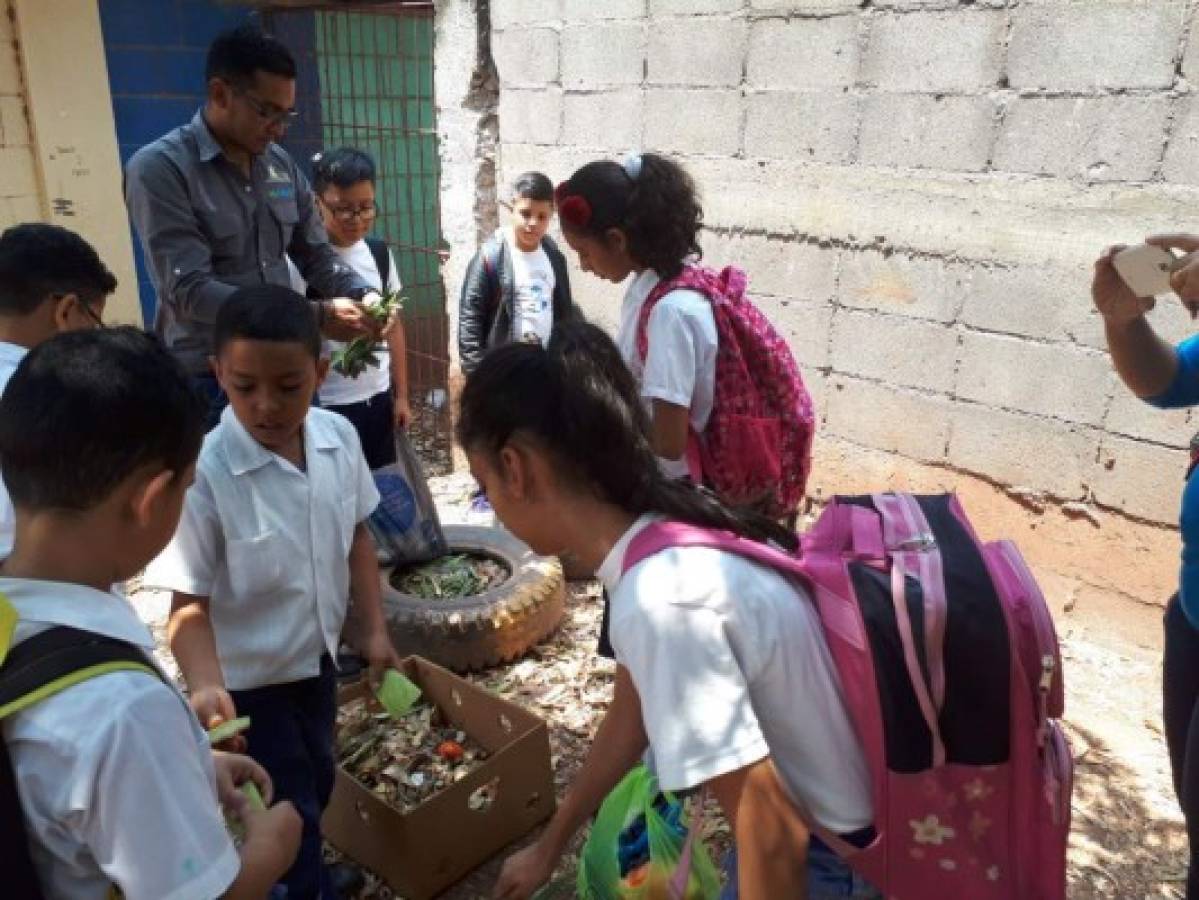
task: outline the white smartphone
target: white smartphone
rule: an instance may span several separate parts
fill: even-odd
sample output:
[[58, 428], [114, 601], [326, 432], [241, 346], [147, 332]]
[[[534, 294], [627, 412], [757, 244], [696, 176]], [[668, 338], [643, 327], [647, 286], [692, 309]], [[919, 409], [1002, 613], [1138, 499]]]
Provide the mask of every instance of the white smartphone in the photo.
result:
[[1171, 288], [1169, 278], [1177, 259], [1173, 253], [1161, 247], [1145, 244], [1125, 248], [1112, 258], [1114, 268], [1131, 290], [1139, 297], [1154, 297], [1170, 292]]

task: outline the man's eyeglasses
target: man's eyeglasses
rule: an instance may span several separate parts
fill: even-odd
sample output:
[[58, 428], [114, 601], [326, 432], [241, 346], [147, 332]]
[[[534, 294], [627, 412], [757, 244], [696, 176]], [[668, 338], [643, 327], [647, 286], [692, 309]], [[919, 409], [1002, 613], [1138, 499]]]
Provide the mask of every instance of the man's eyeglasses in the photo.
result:
[[[77, 308], [82, 309], [87, 318], [92, 322], [94, 327], [101, 329], [105, 327], [100, 314], [96, 312], [92, 305], [77, 294], [74, 294]], [[51, 295], [51, 299], [56, 302], [72, 295], [65, 293], [56, 293]]]
[[378, 208], [373, 202], [356, 207], [340, 206], [336, 207], [325, 204], [334, 218], [342, 223], [348, 223], [358, 219], [365, 221], [373, 220], [378, 215]]
[[291, 125], [300, 115], [296, 109], [281, 109], [258, 99], [242, 89], [234, 88], [235, 92], [244, 99], [261, 119], [273, 125], [287, 127]]

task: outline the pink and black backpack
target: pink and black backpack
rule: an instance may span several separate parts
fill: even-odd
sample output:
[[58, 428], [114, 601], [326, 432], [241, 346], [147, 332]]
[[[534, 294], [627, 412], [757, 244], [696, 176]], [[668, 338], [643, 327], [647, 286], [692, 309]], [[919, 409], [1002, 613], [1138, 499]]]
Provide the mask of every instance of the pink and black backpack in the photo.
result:
[[664, 549], [683, 546], [713, 547], [749, 558], [802, 582], [816, 603], [851, 717], [869, 762], [877, 839], [860, 850], [805, 818], [814, 832], [891, 900], [1064, 900], [1073, 761], [1058, 720], [1065, 705], [1059, 645], [1045, 600], [1018, 550], [1010, 541], [980, 542], [955, 496], [880, 495], [834, 499], [803, 539], [797, 556], [726, 533], [674, 522], [653, 523], [636, 536], [625, 553], [624, 570]]
[[744, 295], [748, 279], [742, 270], [730, 266], [719, 273], [704, 266], [688, 265], [677, 277], [660, 281], [646, 299], [640, 312], [636, 337], [637, 352], [644, 362], [648, 352], [648, 321], [655, 306], [669, 291], [691, 289], [706, 296], [711, 304], [718, 337], [713, 410], [702, 434], [692, 434], [688, 449], [688, 461], [693, 479], [709, 484], [726, 503], [735, 506], [751, 506], [772, 517], [780, 519], [796, 512], [803, 498], [810, 467], [814, 425], [812, 404], [789, 346], [755, 305]]

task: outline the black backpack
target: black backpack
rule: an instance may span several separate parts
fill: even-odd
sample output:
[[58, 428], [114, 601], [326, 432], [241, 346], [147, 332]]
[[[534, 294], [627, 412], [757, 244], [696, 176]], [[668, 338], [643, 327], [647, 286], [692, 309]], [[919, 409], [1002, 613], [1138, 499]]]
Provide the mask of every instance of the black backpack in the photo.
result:
[[[70, 627], [59, 626], [40, 633], [10, 649], [0, 660], [0, 721], [53, 695], [102, 674], [121, 670], [145, 671], [160, 679], [162, 675], [140, 648], [132, 644]], [[5, 742], [0, 739], [0, 846], [5, 848], [5, 895], [16, 900], [40, 900], [44, 897], [31, 856], [29, 838], [19, 797], [16, 778]]]

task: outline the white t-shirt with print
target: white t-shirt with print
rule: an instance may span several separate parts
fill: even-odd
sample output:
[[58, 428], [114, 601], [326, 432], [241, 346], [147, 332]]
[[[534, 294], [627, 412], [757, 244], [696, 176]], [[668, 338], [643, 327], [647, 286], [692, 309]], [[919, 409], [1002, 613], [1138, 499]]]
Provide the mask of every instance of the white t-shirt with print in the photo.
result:
[[[356, 378], [348, 378], [331, 367], [319, 391], [319, 399], [324, 406], [338, 406], [361, 402], [391, 388], [390, 354], [382, 344], [376, 352], [379, 362], [378, 367], [369, 366]], [[373, 254], [364, 239], [348, 247], [330, 246], [372, 289], [382, 291], [382, 279]], [[402, 287], [394, 257], [389, 249], [390, 268], [387, 291], [396, 293]], [[288, 257], [289, 270], [293, 290], [305, 295], [307, 288], [306, 282]], [[345, 347], [347, 343], [325, 339], [322, 353], [326, 356]]]
[[[6, 487], [0, 477], [0, 561], [11, 553], [15, 536], [15, 515], [14, 508]], [[26, 347], [7, 342], [0, 342], [0, 396], [20, 362], [28, 352]]]
[[544, 346], [549, 340], [553, 325], [553, 293], [556, 286], [556, 280], [552, 265], [544, 247], [539, 245], [535, 251], [527, 252], [516, 247], [510, 230], [505, 230], [506, 238], [513, 269], [515, 302], [513, 313], [515, 319], [514, 334], [517, 341], [535, 341]]
[[770, 756], [788, 790], [829, 830], [844, 835], [872, 823], [869, 770], [846, 709], [837, 675], [813, 602], [803, 588], [770, 569], [730, 553], [702, 547], [672, 548], [649, 557], [622, 575], [623, 558], [631, 540], [656, 517], [644, 515], [622, 536], [596, 572], [610, 594], [610, 637], [617, 661], [628, 669], [637, 691], [659, 781], [665, 791], [692, 788]]
[[[652, 416], [652, 400], [657, 399], [689, 409], [692, 428], [698, 433], [706, 427], [713, 408], [718, 335], [709, 300], [697, 291], [685, 289], [671, 291], [659, 300], [650, 315], [647, 325], [648, 350], [644, 362], [637, 350], [636, 335], [642, 307], [661, 277], [653, 270], [646, 269], [630, 282], [623, 301], [617, 343], [628, 366], [640, 385], [641, 393]], [[680, 477], [687, 474], [686, 462], [659, 459], [662, 469], [669, 477]]]

